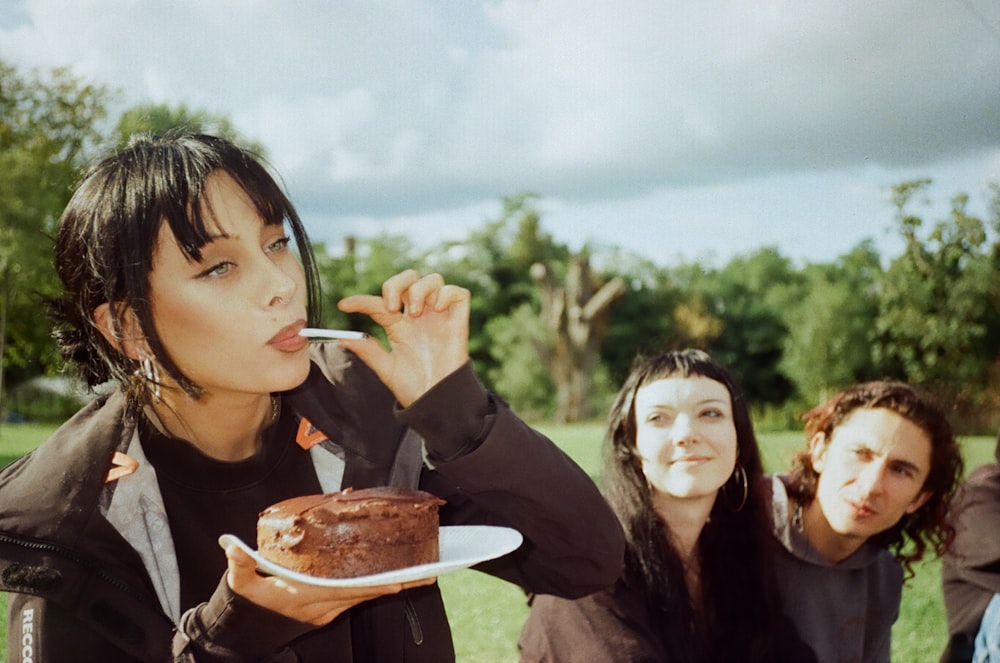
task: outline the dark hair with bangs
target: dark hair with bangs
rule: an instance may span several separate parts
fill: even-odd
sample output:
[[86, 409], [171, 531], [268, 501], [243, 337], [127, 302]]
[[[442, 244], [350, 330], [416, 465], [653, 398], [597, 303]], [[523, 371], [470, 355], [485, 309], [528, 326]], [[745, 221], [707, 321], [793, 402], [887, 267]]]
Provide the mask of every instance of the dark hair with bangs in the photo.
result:
[[[857, 409], [884, 409], [894, 412], [923, 430], [931, 440], [930, 470], [922, 488], [931, 492], [931, 497], [914, 513], [903, 517], [898, 523], [871, 538], [872, 543], [890, 550], [912, 577], [912, 563], [922, 560], [929, 547], [938, 556], [942, 555], [954, 539], [955, 531], [947, 517], [947, 511], [963, 472], [964, 463], [952, 428], [942, 411], [910, 385], [891, 381], [872, 381], [850, 387], [803, 415], [807, 441], [820, 432], [829, 441], [837, 427]], [[815, 499], [819, 476], [812, 464], [811, 454], [808, 449], [797, 454], [789, 476], [789, 494], [801, 504], [806, 506]]]
[[56, 325], [55, 335], [64, 358], [74, 363], [90, 387], [115, 379], [134, 400], [148, 398], [148, 391], [133, 378], [138, 364], [107, 343], [94, 318], [96, 307], [109, 302], [113, 329], [122, 329], [122, 312], [131, 308], [160, 366], [191, 396], [198, 396], [202, 390], [179, 369], [164, 348], [153, 323], [149, 292], [149, 276], [161, 227], [166, 222], [183, 252], [193, 260], [200, 259], [202, 247], [212, 239], [211, 210], [207, 209], [206, 184], [211, 175], [222, 172], [232, 178], [244, 192], [266, 225], [289, 224], [305, 272], [309, 321], [313, 326], [319, 318], [319, 281], [307, 234], [295, 209], [259, 156], [222, 138], [198, 134], [169, 134], [161, 136], [135, 135], [124, 149], [95, 162], [84, 174], [62, 216], [56, 237], [55, 266], [63, 287], [62, 296], [49, 302]]
[[[777, 661], [779, 623], [784, 619], [770, 556], [774, 551], [761, 460], [749, 412], [741, 389], [728, 370], [702, 351], [690, 349], [637, 358], [611, 409], [604, 449], [604, 484], [608, 500], [622, 522], [626, 538], [626, 582], [640, 586], [650, 609], [664, 618], [661, 639], [672, 660], [697, 661]], [[740, 509], [743, 487], [731, 477], [718, 493], [709, 521], [702, 530], [699, 546], [705, 630], [692, 634], [691, 625], [697, 622], [686, 585], [682, 561], [668, 539], [669, 525], [658, 516], [636, 447], [635, 394], [641, 387], [666, 377], [704, 377], [724, 385], [730, 396], [738, 446], [737, 457], [747, 475], [747, 500]]]

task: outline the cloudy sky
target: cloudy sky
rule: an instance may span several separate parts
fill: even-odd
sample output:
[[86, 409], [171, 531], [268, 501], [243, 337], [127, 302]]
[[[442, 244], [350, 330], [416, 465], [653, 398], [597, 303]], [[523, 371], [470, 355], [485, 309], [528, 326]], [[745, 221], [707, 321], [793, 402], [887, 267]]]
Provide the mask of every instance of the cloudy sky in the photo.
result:
[[1000, 4], [994, 0], [706, 0], [397, 0], [0, 0], [0, 58], [21, 68], [69, 66], [80, 76], [119, 90], [122, 107], [147, 102], [182, 104], [227, 115], [244, 134], [264, 144], [314, 236], [338, 247], [344, 234], [402, 233], [425, 243], [460, 237], [499, 213], [501, 196], [537, 192], [545, 230], [576, 248], [585, 242], [629, 248], [664, 265], [679, 259], [721, 260], [770, 245], [799, 261], [831, 261], [867, 237], [891, 254], [889, 185], [920, 177], [933, 178], [932, 207], [918, 208], [929, 220], [942, 217], [953, 194], [970, 193], [973, 211], [984, 215], [987, 183], [1000, 181]]

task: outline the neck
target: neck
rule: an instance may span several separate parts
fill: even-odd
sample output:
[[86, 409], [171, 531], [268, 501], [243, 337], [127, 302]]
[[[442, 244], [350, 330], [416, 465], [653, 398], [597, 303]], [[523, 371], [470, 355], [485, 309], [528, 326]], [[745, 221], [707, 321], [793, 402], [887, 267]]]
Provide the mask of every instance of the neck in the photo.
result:
[[688, 560], [696, 559], [697, 547], [701, 532], [708, 521], [714, 501], [714, 495], [695, 499], [680, 499], [660, 494], [653, 494], [653, 507], [662, 520], [667, 524], [671, 543], [686, 565]]
[[260, 431], [277, 417], [276, 402], [270, 395], [244, 394], [227, 398], [205, 395], [195, 400], [182, 393], [164, 394], [162, 400], [150, 406], [160, 426], [171, 436], [187, 440], [207, 456], [221, 461], [236, 461], [248, 458], [260, 450]]
[[662, 494], [653, 494], [654, 508], [662, 520], [667, 524], [669, 542], [676, 551], [683, 566], [685, 582], [690, 602], [696, 614], [702, 610], [700, 571], [699, 544], [700, 535], [709, 518], [714, 501], [714, 495], [701, 498], [678, 499]]
[[[861, 548], [867, 539], [858, 537], [844, 535], [834, 531], [823, 513], [818, 500], [814, 499], [809, 505], [803, 507], [797, 503], [792, 515], [793, 522], [800, 530], [812, 546], [823, 558], [832, 563], [839, 563]], [[801, 518], [796, 517], [796, 513], [801, 513]]]

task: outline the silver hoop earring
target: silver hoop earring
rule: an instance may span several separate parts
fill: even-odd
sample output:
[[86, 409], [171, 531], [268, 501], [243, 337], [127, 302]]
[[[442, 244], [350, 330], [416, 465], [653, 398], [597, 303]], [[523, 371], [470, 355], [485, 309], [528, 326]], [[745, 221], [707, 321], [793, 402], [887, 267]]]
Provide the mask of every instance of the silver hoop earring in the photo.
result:
[[161, 398], [161, 391], [160, 374], [158, 365], [151, 356], [144, 356], [140, 362], [140, 369], [135, 372], [144, 379], [146, 387], [148, 388], [155, 402], [160, 402]]
[[749, 487], [747, 474], [741, 463], [737, 462], [731, 477], [739, 490], [740, 486], [742, 490], [742, 496], [738, 506], [733, 507], [731, 503], [732, 501], [728, 491], [729, 482], [726, 483], [723, 489], [727, 498], [730, 502], [730, 509], [735, 513], [740, 512], [744, 507], [748, 499]]

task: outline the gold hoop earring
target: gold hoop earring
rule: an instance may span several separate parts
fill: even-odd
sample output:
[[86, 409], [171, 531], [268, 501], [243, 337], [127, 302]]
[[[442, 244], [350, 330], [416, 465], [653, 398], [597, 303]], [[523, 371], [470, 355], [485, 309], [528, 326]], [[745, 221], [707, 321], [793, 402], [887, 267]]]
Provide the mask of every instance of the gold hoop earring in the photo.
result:
[[731, 503], [732, 501], [728, 491], [729, 481], [724, 485], [723, 490], [726, 494], [727, 499], [730, 501], [730, 509], [735, 513], [740, 512], [744, 507], [748, 499], [749, 487], [748, 477], [742, 463], [737, 462], [731, 477], [735, 482], [737, 486], [742, 486], [742, 496], [738, 506], [733, 507]]

